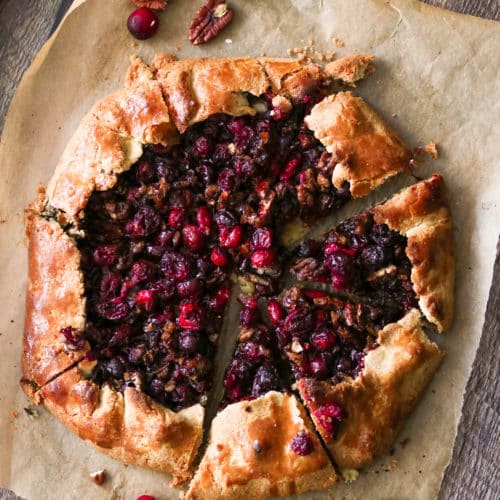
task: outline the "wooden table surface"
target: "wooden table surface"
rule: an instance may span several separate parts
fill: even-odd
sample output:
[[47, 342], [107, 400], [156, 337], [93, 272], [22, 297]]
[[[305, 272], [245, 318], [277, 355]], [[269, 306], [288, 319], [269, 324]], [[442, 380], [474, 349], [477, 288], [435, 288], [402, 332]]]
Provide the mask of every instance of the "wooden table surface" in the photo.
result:
[[[500, 443], [499, 420], [500, 406], [499, 361], [497, 340], [500, 323], [500, 254], [497, 252], [493, 279], [481, 341], [466, 390], [463, 412], [451, 462], [445, 473], [439, 496], [440, 499], [500, 499], [500, 476], [499, 457]], [[2, 129], [9, 103], [23, 73], [43, 44], [56, 27], [71, 4], [73, 0], [0, 0], [0, 134]], [[457, 11], [500, 21], [500, 0], [426, 0], [427, 3]], [[5, 497], [0, 487], [0, 500]]]

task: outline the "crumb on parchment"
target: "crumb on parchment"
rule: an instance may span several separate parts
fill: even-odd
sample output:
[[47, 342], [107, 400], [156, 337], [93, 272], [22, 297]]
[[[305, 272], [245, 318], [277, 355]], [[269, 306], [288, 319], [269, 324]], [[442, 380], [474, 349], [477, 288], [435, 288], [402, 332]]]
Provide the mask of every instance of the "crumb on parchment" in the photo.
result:
[[439, 153], [437, 148], [437, 144], [433, 141], [430, 141], [429, 143], [425, 145], [425, 149], [428, 154], [433, 158], [436, 159], [439, 157]]

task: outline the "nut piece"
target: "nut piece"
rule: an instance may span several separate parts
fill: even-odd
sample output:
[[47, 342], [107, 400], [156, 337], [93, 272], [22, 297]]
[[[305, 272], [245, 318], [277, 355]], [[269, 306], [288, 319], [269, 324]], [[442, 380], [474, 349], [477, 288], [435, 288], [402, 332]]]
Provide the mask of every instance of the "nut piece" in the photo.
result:
[[233, 10], [228, 7], [224, 0], [208, 0], [197, 12], [190, 25], [189, 32], [189, 39], [193, 45], [198, 45], [207, 42], [216, 36], [224, 27], [230, 23], [233, 18]]
[[99, 470], [94, 472], [90, 473], [90, 478], [94, 483], [98, 485], [102, 485], [106, 479], [106, 475], [105, 470]]
[[130, 0], [132, 4], [136, 5], [138, 7], [146, 7], [155, 10], [163, 10], [166, 8], [167, 4], [167, 0]]

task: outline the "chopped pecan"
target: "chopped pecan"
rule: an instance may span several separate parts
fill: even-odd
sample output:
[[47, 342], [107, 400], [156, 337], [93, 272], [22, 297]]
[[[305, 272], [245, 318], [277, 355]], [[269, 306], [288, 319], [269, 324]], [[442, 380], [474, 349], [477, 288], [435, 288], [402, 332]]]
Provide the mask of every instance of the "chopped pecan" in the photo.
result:
[[167, 4], [167, 0], [130, 0], [131, 2], [132, 3], [138, 7], [146, 7], [155, 10], [163, 10], [166, 8]]
[[197, 12], [190, 25], [189, 32], [189, 38], [192, 44], [197, 45], [207, 42], [216, 36], [226, 26], [232, 21], [234, 15], [233, 10], [228, 7], [224, 0], [208, 0]]

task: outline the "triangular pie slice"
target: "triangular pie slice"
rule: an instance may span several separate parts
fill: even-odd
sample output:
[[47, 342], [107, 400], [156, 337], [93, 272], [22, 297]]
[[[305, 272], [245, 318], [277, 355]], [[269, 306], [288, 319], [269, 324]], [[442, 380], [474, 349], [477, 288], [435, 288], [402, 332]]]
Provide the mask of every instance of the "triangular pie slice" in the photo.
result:
[[424, 315], [441, 332], [449, 328], [453, 318], [454, 254], [451, 221], [441, 176], [435, 174], [430, 178], [408, 187], [387, 201], [345, 221], [318, 240], [305, 240], [298, 248], [291, 269], [293, 275], [302, 281], [326, 283], [338, 291], [350, 293], [377, 302], [394, 311], [394, 317], [399, 317], [414, 307], [419, 307]]
[[331, 487], [337, 480], [334, 470], [315, 432], [311, 421], [297, 397], [288, 391], [289, 381], [280, 372], [280, 359], [272, 330], [260, 319], [256, 301], [252, 299], [245, 299], [241, 313], [239, 339], [224, 379], [225, 390], [219, 412], [212, 422], [208, 447], [187, 493], [186, 499], [241, 498], [261, 499], [270, 497], [296, 494], [306, 491]]
[[281, 348], [288, 358], [302, 399], [337, 466], [344, 470], [364, 467], [390, 446], [437, 369], [445, 353], [423, 333], [421, 313], [413, 308], [395, 323], [391, 314], [385, 315], [384, 305], [366, 304], [331, 296], [318, 290], [292, 288], [281, 295], [280, 301], [268, 301], [269, 312], [277, 326], [276, 331]]

